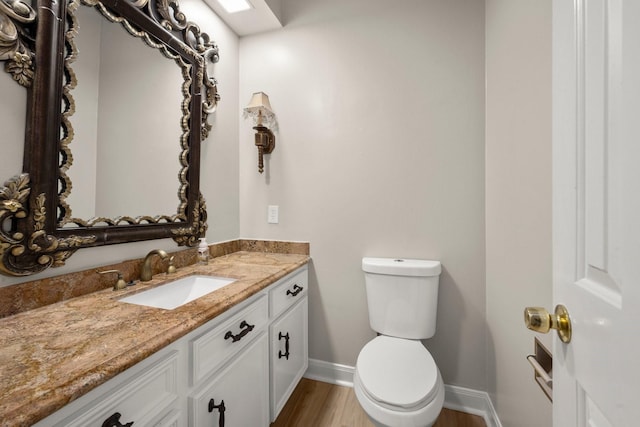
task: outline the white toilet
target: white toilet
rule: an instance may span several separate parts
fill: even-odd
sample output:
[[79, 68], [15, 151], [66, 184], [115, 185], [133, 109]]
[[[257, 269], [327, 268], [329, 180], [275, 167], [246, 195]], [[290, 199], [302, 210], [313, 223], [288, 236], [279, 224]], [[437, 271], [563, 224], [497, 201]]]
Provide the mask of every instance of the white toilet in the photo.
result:
[[405, 259], [363, 258], [362, 262], [365, 278], [370, 324], [379, 335], [363, 347], [357, 359], [354, 378], [354, 390], [359, 403], [376, 426], [407, 427], [420, 427], [433, 426], [442, 408], [444, 400], [444, 386], [439, 370], [430, 354], [420, 340], [432, 337], [435, 333], [439, 279], [442, 265], [437, 261]]

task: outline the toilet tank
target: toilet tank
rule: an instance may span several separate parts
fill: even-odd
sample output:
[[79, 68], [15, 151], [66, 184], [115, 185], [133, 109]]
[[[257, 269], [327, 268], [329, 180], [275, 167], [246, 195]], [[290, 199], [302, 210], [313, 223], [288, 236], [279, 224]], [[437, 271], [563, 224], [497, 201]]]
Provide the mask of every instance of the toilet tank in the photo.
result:
[[435, 333], [438, 295], [439, 277], [441, 270], [441, 264], [437, 261], [406, 259], [378, 258], [362, 258], [362, 268], [364, 272], [370, 324], [372, 329], [381, 334], [395, 337], [411, 339], [424, 339], [432, 337]]

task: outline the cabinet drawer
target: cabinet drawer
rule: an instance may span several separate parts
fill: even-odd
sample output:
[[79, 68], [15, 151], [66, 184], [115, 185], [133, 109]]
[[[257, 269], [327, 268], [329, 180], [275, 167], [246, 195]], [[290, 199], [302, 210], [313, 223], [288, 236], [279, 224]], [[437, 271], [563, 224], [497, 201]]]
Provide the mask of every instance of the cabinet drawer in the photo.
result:
[[269, 291], [270, 299], [270, 314], [272, 319], [274, 319], [296, 302], [302, 299], [307, 295], [308, 289], [308, 277], [307, 268], [303, 268], [290, 277], [283, 279], [282, 283], [277, 285]]
[[206, 333], [191, 341], [192, 370], [191, 374], [192, 384], [196, 384], [219, 367], [232, 356], [243, 348], [258, 335], [268, 322], [268, 310], [267, 295], [262, 295], [253, 303]]
[[[123, 373], [132, 376], [123, 383], [117, 384], [107, 390], [93, 396], [89, 404], [83, 405], [69, 416], [65, 416], [64, 412], [72, 407], [71, 405], [36, 424], [40, 426], [73, 427], [100, 426], [109, 418], [117, 413], [121, 414], [119, 421], [123, 424], [132, 422], [137, 426], [144, 426], [148, 427], [166, 424], [172, 417], [171, 412], [174, 408], [178, 398], [177, 383], [178, 359], [178, 351], [172, 351], [157, 362], [139, 372], [131, 374]], [[61, 416], [65, 419], [57, 422]]]

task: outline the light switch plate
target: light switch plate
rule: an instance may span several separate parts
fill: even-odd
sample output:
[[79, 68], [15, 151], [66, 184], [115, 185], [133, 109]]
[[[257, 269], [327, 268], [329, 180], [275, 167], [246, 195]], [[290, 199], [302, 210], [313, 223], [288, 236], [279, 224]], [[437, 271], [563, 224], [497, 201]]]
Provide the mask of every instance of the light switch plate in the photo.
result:
[[278, 224], [279, 222], [279, 206], [275, 205], [269, 205], [268, 208], [268, 215], [267, 222], [271, 224]]

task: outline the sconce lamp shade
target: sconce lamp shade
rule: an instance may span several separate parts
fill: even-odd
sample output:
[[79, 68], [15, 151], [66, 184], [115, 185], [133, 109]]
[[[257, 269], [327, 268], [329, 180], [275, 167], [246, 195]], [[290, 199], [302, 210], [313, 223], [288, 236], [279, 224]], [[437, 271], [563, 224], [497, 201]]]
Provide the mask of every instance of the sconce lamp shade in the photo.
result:
[[257, 92], [253, 94], [248, 106], [244, 108], [244, 115], [252, 118], [255, 124], [259, 126], [265, 125], [273, 130], [276, 125], [275, 115], [270, 104], [268, 95], [262, 92]]
[[268, 112], [272, 113], [272, 108], [269, 101], [268, 95], [262, 92], [257, 92], [253, 94], [248, 106], [245, 109], [245, 111], [253, 113], [261, 109]]

